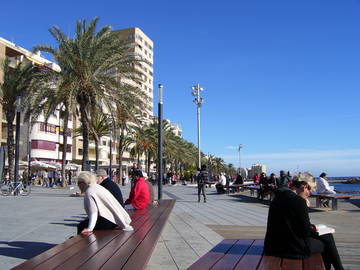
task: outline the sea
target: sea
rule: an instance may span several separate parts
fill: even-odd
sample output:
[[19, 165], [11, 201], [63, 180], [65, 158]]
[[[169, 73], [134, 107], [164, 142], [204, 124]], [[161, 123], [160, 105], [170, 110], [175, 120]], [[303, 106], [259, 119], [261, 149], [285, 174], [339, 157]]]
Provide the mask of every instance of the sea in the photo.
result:
[[330, 186], [334, 186], [334, 190], [341, 193], [346, 193], [354, 195], [360, 196], [360, 184], [358, 183], [354, 184], [348, 183], [345, 182], [353, 178], [360, 178], [360, 177], [356, 176], [357, 177], [328, 177], [329, 184]]

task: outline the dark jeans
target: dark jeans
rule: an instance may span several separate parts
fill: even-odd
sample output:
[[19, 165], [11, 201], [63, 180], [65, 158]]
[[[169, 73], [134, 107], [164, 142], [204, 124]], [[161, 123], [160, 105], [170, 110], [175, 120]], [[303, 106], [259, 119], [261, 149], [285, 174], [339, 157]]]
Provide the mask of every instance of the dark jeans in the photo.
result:
[[[95, 230], [109, 230], [113, 229], [118, 226], [117, 225], [104, 218], [100, 216], [99, 215], [94, 229]], [[88, 227], [89, 220], [87, 217], [86, 219], [80, 222], [77, 226], [77, 234], [79, 234], [83, 231], [82, 230]]]
[[198, 201], [200, 201], [200, 196], [202, 192], [204, 199], [204, 201], [206, 201], [205, 186], [205, 184], [198, 184]]
[[326, 270], [330, 270], [331, 269], [331, 265], [333, 265], [334, 269], [337, 270], [342, 270], [344, 269], [342, 265], [341, 261], [333, 236], [333, 234], [326, 234], [317, 237], [311, 238], [309, 238], [310, 242], [311, 250], [312, 253], [321, 253], [324, 263]]

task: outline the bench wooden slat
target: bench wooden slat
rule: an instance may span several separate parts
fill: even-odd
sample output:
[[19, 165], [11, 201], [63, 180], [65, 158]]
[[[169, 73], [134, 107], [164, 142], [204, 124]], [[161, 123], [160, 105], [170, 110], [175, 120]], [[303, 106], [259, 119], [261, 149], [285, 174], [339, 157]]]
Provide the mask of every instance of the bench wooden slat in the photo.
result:
[[[309, 259], [289, 259], [271, 256], [267, 256], [263, 255], [264, 245], [264, 240], [256, 239], [225, 239], [217, 245], [187, 269], [196, 270], [214, 269], [249, 270], [325, 270], [321, 255], [322, 254], [313, 254]], [[234, 264], [237, 260], [238, 262]]]
[[79, 250], [87, 249], [91, 244], [92, 243], [96, 241], [97, 239], [96, 235], [92, 234], [91, 234], [82, 241], [80, 241], [63, 251], [57, 254], [40, 264], [34, 268], [32, 269], [40, 270], [44, 270], [53, 269], [58, 266], [62, 264], [64, 260], [77, 254]]
[[54, 247], [40, 254], [29, 260], [28, 260], [21, 264], [11, 269], [14, 270], [27, 270], [32, 269], [40, 264], [45, 261], [66, 249], [79, 242], [79, 241], [83, 241], [83, 240], [88, 237], [82, 236], [78, 236], [80, 237], [75, 237], [70, 239], [65, 242]]
[[246, 253], [239, 262], [234, 269], [236, 270], [255, 269], [258, 265], [261, 260], [263, 252], [264, 246], [264, 240], [255, 240], [251, 246], [247, 251]]
[[253, 239], [240, 239], [234, 244], [226, 254], [226, 255], [221, 258], [211, 269], [215, 270], [232, 269], [233, 269], [238, 262], [246, 252], [254, 241]]
[[[135, 252], [133, 252], [126, 264], [122, 269], [125, 270], [131, 270], [144, 269], [143, 265], [146, 266], [155, 247], [153, 243], [157, 242], [166, 223], [172, 209], [174, 207], [175, 201], [171, 201], [157, 223], [152, 228], [148, 233], [146, 237], [142, 242], [140, 247], [136, 248]], [[106, 267], [112, 263], [117, 264], [115, 258], [117, 259], [114, 255], [104, 267], [104, 270], [109, 269], [114, 269]]]
[[277, 257], [269, 256], [263, 256], [263, 257], [257, 269], [260, 270], [276, 270], [280, 269], [281, 265], [281, 263], [282, 259]]
[[302, 260], [294, 259], [288, 259], [284, 258], [282, 261], [281, 269], [284, 270], [301, 270], [303, 269], [303, 265]]
[[306, 259], [303, 260], [303, 269], [306, 270], [325, 270], [325, 266], [324, 266], [321, 254], [320, 253], [318, 254], [312, 254], [310, 258]]
[[218, 261], [225, 255], [228, 250], [232, 248], [232, 247], [237, 241], [237, 239], [225, 239], [222, 241], [212, 249], [193, 264], [187, 269], [190, 270], [207, 270], [211, 268]]
[[112, 241], [99, 251], [85, 263], [77, 269], [90, 270], [95, 269], [99, 269], [113, 256], [117, 256], [117, 252], [122, 252], [125, 261], [141, 241], [146, 234], [149, 229], [155, 222], [162, 213], [159, 209], [162, 210], [161, 206], [155, 214], [151, 215], [149, 213], [145, 212], [144, 216], [148, 217], [142, 226], [137, 230], [132, 232], [129, 237], [125, 238], [117, 238]]
[[[87, 248], [78, 252], [76, 255], [66, 260], [63, 264], [56, 268], [56, 270], [66, 270], [73, 269], [74, 266], [78, 266], [83, 264], [93, 256], [110, 242], [116, 238], [118, 242], [122, 237], [124, 241], [130, 236], [130, 232], [125, 232], [124, 234], [122, 230], [113, 230], [111, 231], [94, 231], [95, 236], [99, 236], [97, 241], [93, 243]], [[144, 210], [140, 210], [130, 213], [132, 219], [132, 223], [131, 223], [134, 228], [139, 227], [145, 222], [147, 218], [144, 214], [145, 212]], [[150, 208], [150, 213], [155, 210]]]

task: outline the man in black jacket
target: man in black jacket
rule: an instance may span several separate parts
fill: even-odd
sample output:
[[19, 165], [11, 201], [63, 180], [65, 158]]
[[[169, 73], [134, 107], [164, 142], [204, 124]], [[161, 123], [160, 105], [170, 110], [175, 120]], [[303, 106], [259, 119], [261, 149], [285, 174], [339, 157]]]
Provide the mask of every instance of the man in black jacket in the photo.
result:
[[265, 255], [294, 259], [307, 258], [314, 253], [321, 253], [326, 269], [331, 269], [332, 264], [336, 270], [343, 269], [333, 236], [332, 234], [326, 234], [319, 236], [314, 227], [310, 222], [308, 211], [307, 199], [310, 195], [310, 186], [304, 181], [294, 181], [291, 189], [284, 187], [278, 189], [275, 193], [275, 197], [270, 206], [268, 215], [267, 230], [265, 238], [264, 249]]
[[206, 165], [202, 165], [201, 168], [200, 172], [197, 177], [198, 196], [198, 202], [200, 202], [200, 197], [201, 193], [203, 194], [204, 202], [206, 203], [205, 185], [209, 180], [209, 176]]
[[97, 184], [99, 184], [107, 189], [116, 199], [120, 204], [123, 208], [124, 206], [124, 205], [122, 193], [118, 185], [110, 179], [104, 169], [99, 169], [96, 171], [97, 179]]

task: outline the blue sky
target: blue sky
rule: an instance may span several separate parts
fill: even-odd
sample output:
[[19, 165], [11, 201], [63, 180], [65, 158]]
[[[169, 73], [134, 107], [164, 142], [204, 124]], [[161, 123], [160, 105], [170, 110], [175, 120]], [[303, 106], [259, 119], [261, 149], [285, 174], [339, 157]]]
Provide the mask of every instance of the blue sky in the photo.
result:
[[52, 5], [49, 1], [26, 1], [14, 0], [1, 3], [0, 36], [28, 49], [39, 44], [51, 44], [53, 41], [47, 29], [56, 24], [65, 32], [72, 34], [77, 19], [100, 17], [100, 25], [110, 25], [115, 29], [139, 26], [154, 42], [154, 86], [162, 82], [165, 92], [164, 117], [181, 125], [185, 139], [196, 143], [196, 107], [192, 101], [191, 86], [198, 83], [205, 88], [203, 95], [205, 101], [202, 108], [202, 151], [224, 158], [227, 163], [240, 164], [236, 145], [243, 144], [242, 165], [248, 167], [257, 162], [268, 165], [268, 172], [277, 172], [281, 169], [293, 171], [309, 171], [316, 175], [325, 170], [331, 176], [345, 176], [360, 175], [360, 90], [360, 0], [312, 0], [290, 1], [286, 0], [176, 1], [82, 1], [62, 1]]

